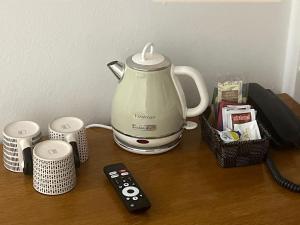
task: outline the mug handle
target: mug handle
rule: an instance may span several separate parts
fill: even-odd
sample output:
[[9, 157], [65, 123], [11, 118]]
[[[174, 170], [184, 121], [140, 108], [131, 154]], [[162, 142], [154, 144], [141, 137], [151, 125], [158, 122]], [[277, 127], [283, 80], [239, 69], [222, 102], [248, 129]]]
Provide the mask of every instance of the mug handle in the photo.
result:
[[72, 134], [67, 134], [65, 137], [66, 141], [72, 146], [74, 159], [75, 167], [78, 168], [80, 167], [80, 160], [78, 148], [75, 135], [74, 133], [70, 133]]
[[[33, 168], [32, 151], [31, 140], [25, 139], [21, 139], [19, 143], [21, 148], [21, 151], [22, 159], [19, 160], [21, 161], [19, 162], [23, 163], [23, 173], [26, 175], [32, 175], [33, 173]], [[19, 157], [20, 158], [20, 155]]]

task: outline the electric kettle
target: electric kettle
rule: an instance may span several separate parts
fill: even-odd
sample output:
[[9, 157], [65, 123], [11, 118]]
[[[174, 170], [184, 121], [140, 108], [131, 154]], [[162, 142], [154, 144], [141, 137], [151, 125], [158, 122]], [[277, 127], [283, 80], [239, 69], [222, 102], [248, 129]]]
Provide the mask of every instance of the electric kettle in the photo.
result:
[[[165, 152], [173, 148], [180, 142], [183, 131], [186, 125], [186, 117], [194, 117], [199, 115], [208, 107], [209, 98], [206, 86], [202, 76], [197, 70], [191, 67], [183, 66], [174, 66], [167, 57], [154, 51], [154, 45], [151, 43], [147, 43], [141, 52], [127, 58], [126, 64], [116, 61], [106, 64], [119, 81], [112, 103], [111, 122], [113, 131], [114, 141], [122, 148], [128, 151], [141, 154], [156, 154]], [[182, 75], [191, 77], [195, 83], [201, 99], [198, 105], [193, 108], [187, 108], [185, 96], [177, 76], [182, 76]]]

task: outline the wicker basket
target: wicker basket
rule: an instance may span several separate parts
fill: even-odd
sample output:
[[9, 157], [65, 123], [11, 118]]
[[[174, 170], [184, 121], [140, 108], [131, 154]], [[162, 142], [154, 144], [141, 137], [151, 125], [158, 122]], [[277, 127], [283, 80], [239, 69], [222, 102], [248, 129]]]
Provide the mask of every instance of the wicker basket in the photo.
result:
[[222, 167], [226, 168], [233, 167], [246, 166], [261, 163], [263, 162], [265, 158], [268, 151], [270, 135], [262, 125], [258, 121], [259, 128], [261, 133], [262, 139], [258, 140], [246, 141], [239, 141], [228, 143], [223, 142], [220, 137], [216, 130], [213, 128], [208, 119], [211, 111], [209, 107], [200, 117], [201, 123], [201, 131], [202, 137], [208, 144], [211, 150], [215, 153], [218, 163]]

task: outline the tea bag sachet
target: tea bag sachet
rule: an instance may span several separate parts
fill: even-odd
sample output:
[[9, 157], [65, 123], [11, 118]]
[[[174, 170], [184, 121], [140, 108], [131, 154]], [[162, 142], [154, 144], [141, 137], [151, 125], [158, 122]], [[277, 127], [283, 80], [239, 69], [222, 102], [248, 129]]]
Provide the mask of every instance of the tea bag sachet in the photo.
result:
[[255, 110], [250, 108], [252, 107], [249, 105], [229, 105], [223, 108], [222, 108], [223, 128], [223, 130], [232, 130], [233, 128], [233, 124], [236, 123], [240, 123], [251, 122], [249, 121], [255, 120]]
[[226, 81], [222, 83], [220, 82], [218, 82], [218, 102], [221, 102], [222, 100], [235, 103], [242, 103], [243, 99], [242, 91], [243, 83], [242, 81]]
[[261, 136], [259, 128], [256, 120], [250, 122], [241, 124], [234, 124], [234, 130], [239, 132], [241, 134], [240, 139], [241, 141], [245, 141], [261, 139]]

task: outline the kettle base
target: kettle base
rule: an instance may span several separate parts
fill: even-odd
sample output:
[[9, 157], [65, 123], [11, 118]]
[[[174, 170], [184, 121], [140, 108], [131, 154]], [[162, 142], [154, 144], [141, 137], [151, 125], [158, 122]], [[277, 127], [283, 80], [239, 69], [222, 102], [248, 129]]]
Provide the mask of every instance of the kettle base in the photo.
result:
[[[133, 153], [140, 154], [148, 155], [159, 154], [166, 152], [176, 147], [179, 143], [181, 139], [182, 135], [182, 131], [178, 132], [175, 136], [177, 138], [166, 144], [164, 144], [160, 146], [145, 147], [139, 146], [135, 146], [131, 144], [125, 142], [117, 136], [119, 135], [115, 133], [115, 129], [114, 131], [114, 135], [113, 135], [115, 143], [125, 150]], [[156, 139], [159, 140], [160, 138]], [[174, 137], [174, 135], [171, 136]]]

